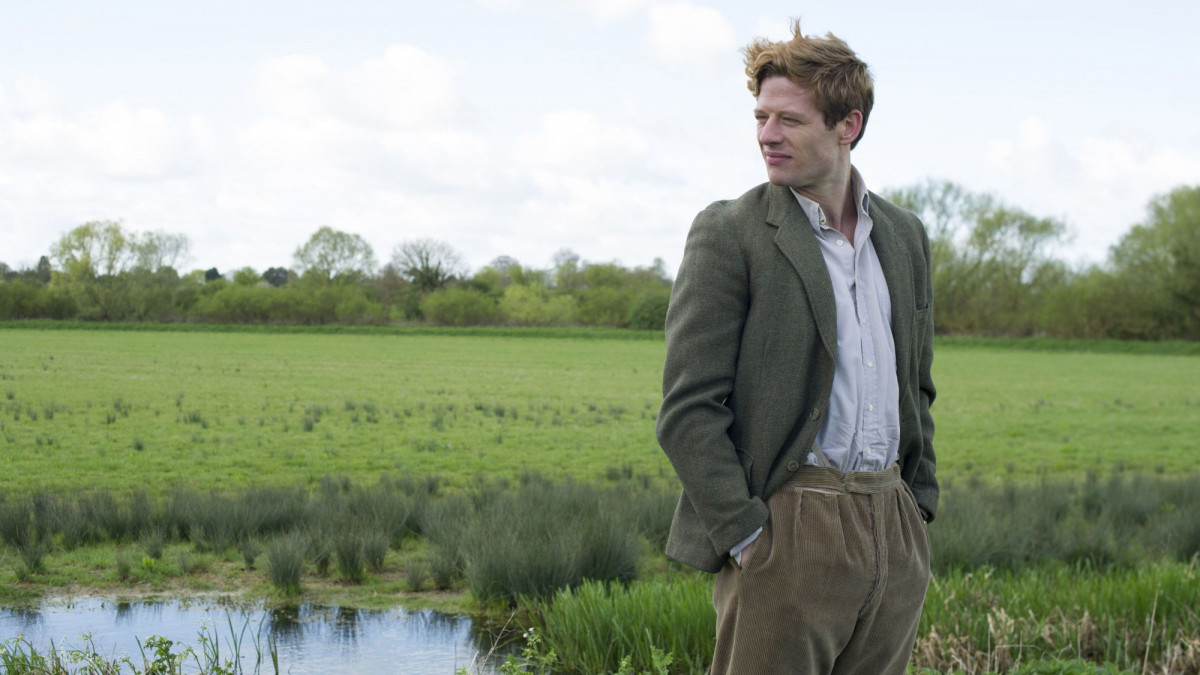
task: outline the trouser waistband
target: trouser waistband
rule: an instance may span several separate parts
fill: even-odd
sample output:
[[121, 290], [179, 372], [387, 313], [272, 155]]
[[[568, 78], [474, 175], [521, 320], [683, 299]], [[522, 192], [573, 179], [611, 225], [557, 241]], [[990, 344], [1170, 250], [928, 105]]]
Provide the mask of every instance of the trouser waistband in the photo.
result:
[[899, 465], [895, 463], [891, 468], [880, 471], [868, 471], [846, 472], [834, 468], [809, 465], [802, 465], [783, 487], [788, 488], [815, 488], [833, 490], [848, 493], [870, 494], [886, 492], [902, 484]]

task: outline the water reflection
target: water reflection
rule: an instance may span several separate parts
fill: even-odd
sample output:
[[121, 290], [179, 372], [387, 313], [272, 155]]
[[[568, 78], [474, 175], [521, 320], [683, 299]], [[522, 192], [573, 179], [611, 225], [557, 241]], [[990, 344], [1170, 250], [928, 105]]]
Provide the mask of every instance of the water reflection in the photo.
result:
[[268, 662], [268, 645], [276, 646], [282, 673], [357, 673], [370, 672], [450, 674], [463, 665], [473, 673], [494, 674], [493, 668], [475, 668], [478, 659], [493, 650], [495, 628], [478, 629], [469, 618], [428, 611], [372, 610], [306, 605], [265, 609], [261, 604], [240, 605], [225, 599], [155, 603], [87, 599], [45, 605], [37, 610], [0, 609], [0, 642], [22, 636], [42, 652], [52, 643], [60, 648], [85, 647], [89, 640], [99, 654], [112, 657], [129, 656], [140, 662], [139, 642], [154, 634], [197, 649], [201, 632], [218, 641], [224, 659], [238, 651], [249, 670], [260, 657]]

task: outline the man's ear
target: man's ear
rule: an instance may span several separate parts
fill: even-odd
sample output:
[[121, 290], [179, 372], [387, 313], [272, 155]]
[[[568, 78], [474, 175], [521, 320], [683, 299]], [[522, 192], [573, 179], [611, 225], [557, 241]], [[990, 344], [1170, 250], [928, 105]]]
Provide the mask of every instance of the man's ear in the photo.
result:
[[863, 117], [862, 112], [856, 109], [851, 111], [842, 121], [841, 126], [842, 130], [841, 139], [841, 144], [846, 145], [850, 145], [854, 143], [861, 133], [863, 128]]

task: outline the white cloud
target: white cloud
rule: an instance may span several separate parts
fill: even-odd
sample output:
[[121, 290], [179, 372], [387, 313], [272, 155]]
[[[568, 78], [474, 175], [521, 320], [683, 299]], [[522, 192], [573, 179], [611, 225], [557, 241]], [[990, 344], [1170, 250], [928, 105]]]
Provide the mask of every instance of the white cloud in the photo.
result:
[[1103, 260], [1109, 246], [1143, 217], [1146, 205], [1151, 198], [1180, 184], [1200, 182], [1200, 156], [1188, 154], [1176, 147], [1157, 145], [1140, 138], [1089, 136], [1077, 139], [1065, 139], [1048, 123], [1036, 117], [1026, 117], [1020, 124], [1015, 138], [993, 140], [989, 146], [988, 163], [1004, 185], [992, 186], [1010, 202], [1040, 216], [1071, 213], [1070, 224], [1077, 234], [1075, 248], [1084, 258], [1094, 261]]
[[633, 128], [603, 123], [594, 113], [572, 109], [552, 112], [544, 116], [537, 131], [524, 136], [517, 145], [515, 157], [522, 167], [534, 170], [550, 170], [571, 175], [604, 175], [640, 170], [644, 165], [648, 150], [648, 144], [642, 135]]
[[[70, 117], [49, 111], [0, 117], [0, 149], [9, 161], [41, 169], [58, 168], [74, 172], [91, 172], [111, 178], [150, 178], [164, 175], [185, 164], [183, 142], [162, 111], [150, 108], [135, 108], [122, 101], [113, 101]], [[47, 96], [54, 96], [51, 90], [42, 90], [38, 92], [39, 101], [30, 106], [30, 99], [22, 98], [17, 108], [29, 111], [42, 109]]]
[[656, 55], [669, 62], [685, 62], [704, 61], [716, 55], [728, 55], [736, 49], [737, 43], [732, 25], [719, 10], [698, 6], [683, 0], [675, 3], [654, 6], [649, 9], [651, 32], [649, 38], [650, 46]]
[[452, 71], [447, 62], [416, 47], [406, 45], [389, 47], [382, 58], [365, 61], [345, 75], [340, 88], [346, 104], [353, 113], [370, 122], [389, 128], [409, 128], [419, 125], [440, 124], [456, 116], [456, 99], [452, 82]]
[[328, 92], [324, 83], [331, 70], [321, 58], [304, 55], [290, 55], [266, 60], [259, 64], [255, 88], [258, 99], [277, 115], [301, 117], [324, 113], [328, 108]]

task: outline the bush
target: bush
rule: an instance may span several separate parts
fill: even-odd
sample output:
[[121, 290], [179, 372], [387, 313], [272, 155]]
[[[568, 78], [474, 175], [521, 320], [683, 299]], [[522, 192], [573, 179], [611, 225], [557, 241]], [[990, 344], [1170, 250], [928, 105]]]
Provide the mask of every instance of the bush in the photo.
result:
[[566, 326], [574, 320], [575, 312], [575, 300], [569, 295], [552, 295], [544, 288], [536, 286], [520, 285], [507, 286], [500, 301], [500, 311], [506, 323], [517, 326]]
[[299, 533], [290, 533], [276, 538], [269, 543], [266, 550], [268, 575], [273, 586], [285, 594], [294, 594], [300, 592], [300, 582], [303, 571], [305, 555], [305, 543]]
[[365, 580], [365, 549], [362, 536], [358, 533], [344, 532], [335, 536], [333, 544], [334, 554], [339, 574], [345, 581], [352, 583], [360, 583]]
[[420, 303], [421, 312], [428, 322], [435, 325], [458, 326], [475, 326], [497, 324], [499, 316], [499, 309], [496, 302], [483, 292], [471, 288], [454, 287], [428, 294]]
[[670, 298], [670, 289], [666, 288], [661, 290], [644, 292], [635, 298], [630, 308], [627, 324], [629, 328], [648, 330], [663, 330]]
[[528, 477], [517, 493], [503, 493], [487, 490], [478, 493], [475, 516], [464, 534], [465, 568], [469, 587], [476, 597], [486, 600], [503, 599], [513, 603], [520, 597], [546, 597], [562, 588], [576, 587], [586, 579], [609, 581], [631, 581], [636, 575], [640, 549], [636, 531], [620, 518], [613, 518], [611, 514], [621, 512], [612, 492], [603, 493], [594, 488], [571, 481], [553, 483], [534, 477]]

